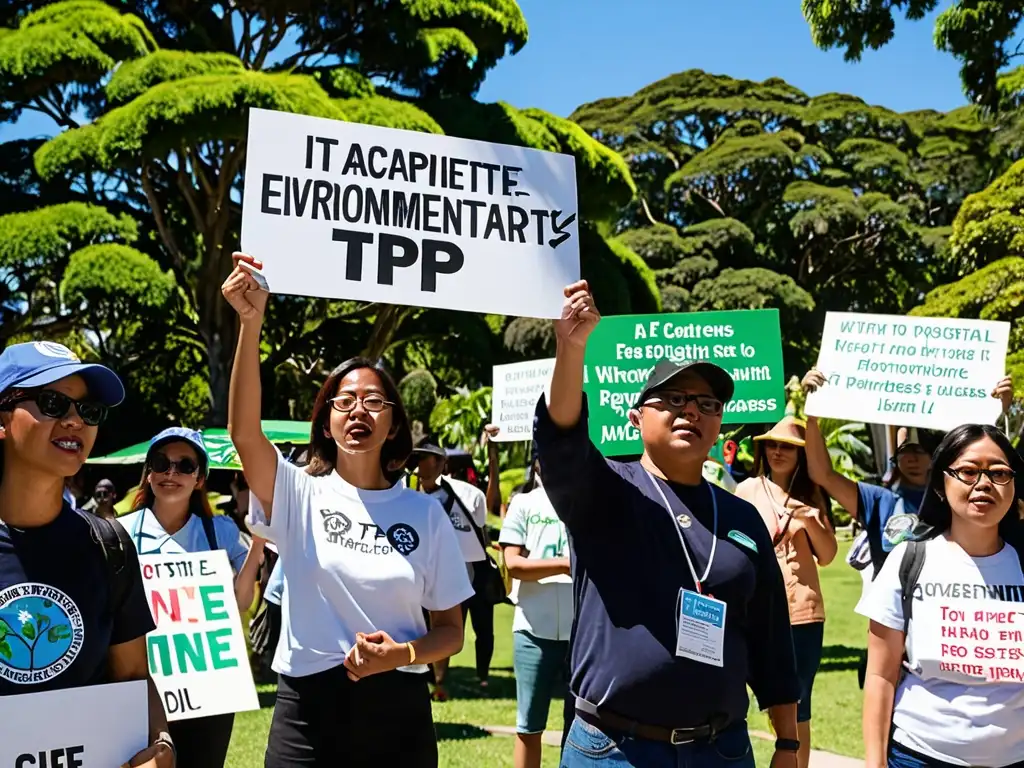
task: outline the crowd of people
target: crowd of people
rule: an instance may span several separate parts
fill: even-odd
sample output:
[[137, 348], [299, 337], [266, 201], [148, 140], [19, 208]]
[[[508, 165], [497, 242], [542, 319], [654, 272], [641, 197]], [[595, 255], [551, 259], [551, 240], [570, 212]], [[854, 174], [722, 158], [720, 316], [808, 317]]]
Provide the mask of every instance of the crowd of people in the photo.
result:
[[[17, 586], [42, 583], [68, 601], [81, 620], [62, 656], [31, 663], [13, 639], [0, 646], [0, 696], [131, 680], [149, 680], [149, 746], [129, 762], [147, 768], [222, 768], [235, 719], [232, 714], [169, 722], [148, 670], [145, 635], [154, 629], [139, 570], [139, 555], [224, 550], [235, 574], [235, 598], [242, 613], [262, 596], [252, 625], [253, 653], [269, 657], [278, 692], [264, 757], [266, 766], [437, 766], [438, 752], [430, 702], [449, 698], [448, 660], [462, 649], [467, 619], [474, 627], [476, 682], [486, 692], [494, 646], [494, 607], [508, 595], [515, 607], [512, 631], [517, 704], [515, 768], [538, 768], [551, 702], [565, 708], [560, 766], [754, 766], [747, 716], [751, 690], [775, 732], [773, 768], [809, 767], [813, 684], [821, 660], [826, 609], [818, 572], [838, 555], [833, 504], [846, 509], [862, 530], [847, 559], [865, 575], [858, 612], [869, 620], [864, 686], [864, 741], [867, 766], [1024, 766], [1024, 683], [938, 658], [936, 606], [953, 592], [992, 613], [1024, 599], [1018, 455], [1005, 435], [993, 426], [966, 424], [946, 433], [932, 452], [916, 432], [903, 429], [884, 486], [851, 480], [835, 470], [817, 420], [788, 417], [754, 439], [753, 471], [738, 486], [706, 480], [706, 465], [736, 386], [729, 372], [707, 361], [663, 361], [655, 366], [628, 414], [644, 445], [639, 461], [607, 460], [590, 440], [583, 383], [586, 346], [600, 316], [585, 281], [566, 288], [562, 317], [554, 322], [557, 349], [550, 393], [538, 402], [527, 483], [508, 501], [497, 542], [491, 542], [485, 517], [499, 508], [496, 429], [488, 426], [488, 491], [446, 474], [447, 451], [434, 440], [415, 444], [397, 385], [379, 362], [355, 357], [333, 368], [316, 395], [308, 449], [282, 452], [262, 433], [260, 347], [268, 295], [251, 272], [259, 263], [240, 253], [222, 294], [239, 316], [240, 329], [230, 385], [229, 432], [245, 471], [232, 483], [240, 518], [213, 515], [207, 496], [210, 461], [201, 433], [175, 426], [153, 437], [130, 513], [116, 518], [114, 484], [104, 480], [81, 506], [67, 486], [86, 460], [109, 409], [126, 397], [120, 378], [103, 366], [82, 363], [59, 343], [37, 342], [9, 346], [0, 361], [0, 641], [26, 609]], [[991, 393], [1009, 407], [1013, 382], [1003, 378]], [[825, 385], [820, 371], [804, 378], [807, 392]]]

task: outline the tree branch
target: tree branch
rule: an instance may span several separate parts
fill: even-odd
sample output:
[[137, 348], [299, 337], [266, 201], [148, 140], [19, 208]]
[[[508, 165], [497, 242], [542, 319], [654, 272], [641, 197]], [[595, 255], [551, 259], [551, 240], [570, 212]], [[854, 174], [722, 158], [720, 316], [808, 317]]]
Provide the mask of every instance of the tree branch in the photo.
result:
[[184, 258], [173, 231], [168, 225], [164, 215], [164, 210], [153, 185], [151, 175], [151, 167], [147, 164], [143, 166], [141, 175], [142, 185], [158, 231], [166, 249], [171, 257], [173, 267], [181, 284], [185, 284], [184, 279]]

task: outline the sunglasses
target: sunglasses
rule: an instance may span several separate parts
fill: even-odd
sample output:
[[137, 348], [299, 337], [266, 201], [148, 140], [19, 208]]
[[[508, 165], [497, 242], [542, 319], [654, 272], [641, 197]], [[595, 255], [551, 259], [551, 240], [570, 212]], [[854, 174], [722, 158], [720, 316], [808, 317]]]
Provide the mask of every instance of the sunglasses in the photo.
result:
[[150, 459], [150, 468], [152, 472], [160, 474], [167, 474], [174, 470], [183, 475], [191, 475], [199, 469], [198, 463], [187, 457], [174, 461], [170, 459], [163, 453], [156, 453]]
[[682, 411], [688, 403], [694, 402], [701, 414], [715, 416], [720, 415], [723, 410], [723, 403], [715, 397], [702, 395], [694, 395], [677, 392], [664, 392], [648, 398], [644, 405], [662, 404], [675, 411]]
[[775, 450], [779, 449], [784, 450], [796, 450], [796, 446], [791, 444], [772, 440], [766, 440], [762, 443], [765, 450]]
[[34, 402], [42, 416], [53, 419], [65, 419], [73, 405], [82, 421], [86, 426], [99, 426], [106, 418], [110, 409], [105, 405], [95, 400], [77, 400], [55, 390], [42, 389], [31, 392], [27, 392], [11, 399], [3, 407], [7, 410], [12, 409], [15, 405], [26, 402]]

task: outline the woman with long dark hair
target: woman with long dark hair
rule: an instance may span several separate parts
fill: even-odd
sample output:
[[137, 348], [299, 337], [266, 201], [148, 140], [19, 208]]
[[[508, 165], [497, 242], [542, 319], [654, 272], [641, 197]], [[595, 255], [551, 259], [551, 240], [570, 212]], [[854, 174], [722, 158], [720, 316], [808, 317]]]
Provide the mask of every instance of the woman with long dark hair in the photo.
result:
[[766, 433], [754, 438], [754, 476], [742, 482], [735, 494], [754, 505], [764, 521], [773, 540], [776, 556], [785, 581], [797, 664], [797, 673], [801, 689], [797, 712], [799, 740], [798, 768], [807, 768], [810, 756], [810, 732], [812, 687], [822, 654], [825, 609], [817, 568], [832, 563], [838, 547], [830, 516], [830, 500], [823, 490], [809, 477], [805, 448], [805, 423], [792, 417], [786, 417]]
[[[258, 571], [263, 554], [264, 540], [255, 537], [251, 548], [243, 542], [238, 529], [231, 519], [223, 515], [214, 516], [207, 495], [208, 455], [200, 432], [173, 426], [161, 432], [151, 440], [132, 512], [117, 520], [127, 531], [139, 555], [192, 553], [224, 549], [235, 574], [235, 595], [240, 613], [247, 611], [253, 603]], [[196, 768], [223, 768], [233, 731], [234, 713], [171, 721], [170, 732], [176, 745], [181, 765]]]
[[68, 348], [48, 341], [11, 345], [0, 354], [0, 630], [0, 697], [147, 679], [150, 746], [132, 760], [132, 765], [148, 768], [172, 768], [175, 748], [168, 733], [163, 704], [149, 676], [145, 635], [154, 628], [143, 587], [138, 558], [120, 528], [112, 522], [74, 509], [63, 497], [66, 479], [76, 475], [87, 459], [109, 410], [123, 400], [126, 391], [116, 374], [102, 366], [82, 363]]
[[434, 768], [438, 760], [425, 665], [456, 654], [463, 645], [462, 605], [473, 593], [453, 529], [440, 503], [400, 483], [413, 446], [409, 421], [394, 381], [378, 364], [360, 357], [344, 362], [330, 373], [316, 397], [311, 418], [310, 461], [304, 471], [283, 459], [261, 429], [260, 336], [268, 296], [247, 268], [261, 266], [250, 257], [236, 253], [236, 268], [223, 285], [224, 296], [242, 319], [229, 395], [229, 430], [253, 494], [264, 503], [284, 574], [283, 628], [273, 668], [281, 675], [265, 761], [267, 768], [290, 766], [399, 765], [411, 768]]
[[936, 450], [914, 540], [898, 544], [856, 609], [870, 620], [863, 723], [867, 767], [918, 768], [925, 766], [1024, 766], [1024, 686], [1020, 674], [1020, 640], [1010, 624], [1024, 598], [1024, 574], [1021, 567], [1021, 504], [1024, 464], [1004, 434], [991, 425], [963, 425], [949, 432]]

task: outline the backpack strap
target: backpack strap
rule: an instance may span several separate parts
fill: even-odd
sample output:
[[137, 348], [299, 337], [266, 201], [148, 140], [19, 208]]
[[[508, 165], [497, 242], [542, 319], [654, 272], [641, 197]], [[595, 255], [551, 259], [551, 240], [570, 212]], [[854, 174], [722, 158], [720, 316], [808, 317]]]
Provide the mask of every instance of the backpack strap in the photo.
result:
[[901, 602], [904, 621], [904, 634], [907, 634], [913, 610], [913, 594], [918, 582], [925, 560], [926, 550], [924, 541], [911, 540], [907, 542], [907, 547], [904, 552], [900, 565], [899, 575], [901, 590]]
[[485, 542], [485, 538], [483, 532], [474, 520], [472, 515], [454, 489], [449, 483], [440, 477], [438, 484], [446, 491], [448, 498], [448, 502], [445, 506], [446, 513], [450, 513], [451, 509], [454, 504], [458, 504], [460, 508], [473, 528], [480, 545], [486, 556], [488, 548]]
[[219, 549], [217, 542], [213, 519], [204, 515], [199, 515], [210, 552]]
[[[865, 528], [870, 556], [872, 571], [872, 580], [877, 576], [886, 557], [882, 542], [882, 530], [879, 512], [877, 506], [865, 523]], [[858, 503], [862, 517], [867, 511], [864, 507], [863, 500], [859, 498]]]
[[134, 546], [126, 531], [120, 524], [100, 517], [89, 511], [75, 510], [89, 525], [92, 540], [100, 547], [106, 565], [110, 594], [110, 607], [111, 615], [116, 616], [128, 595], [132, 581], [132, 575], [127, 566], [127, 548]]

